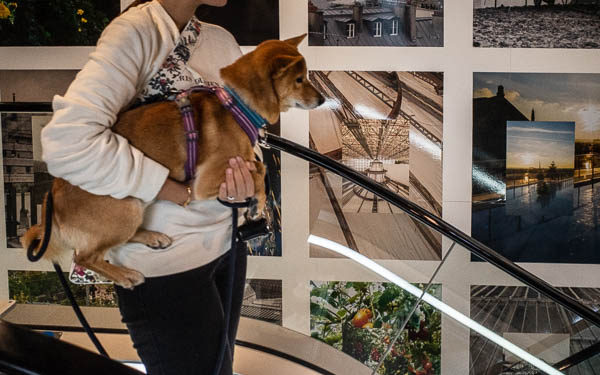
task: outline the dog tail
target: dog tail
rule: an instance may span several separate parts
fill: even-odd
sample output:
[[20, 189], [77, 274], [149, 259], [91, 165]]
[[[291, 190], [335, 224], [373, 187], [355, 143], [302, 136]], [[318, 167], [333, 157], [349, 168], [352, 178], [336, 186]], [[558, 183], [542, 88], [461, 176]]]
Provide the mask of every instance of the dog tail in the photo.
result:
[[[44, 257], [49, 258], [45, 256], [49, 246], [52, 230], [53, 204], [51, 192], [47, 192], [42, 207], [42, 223], [33, 226], [20, 238], [20, 242], [27, 251], [27, 256], [30, 261], [35, 262]], [[54, 258], [51, 255], [50, 258]]]

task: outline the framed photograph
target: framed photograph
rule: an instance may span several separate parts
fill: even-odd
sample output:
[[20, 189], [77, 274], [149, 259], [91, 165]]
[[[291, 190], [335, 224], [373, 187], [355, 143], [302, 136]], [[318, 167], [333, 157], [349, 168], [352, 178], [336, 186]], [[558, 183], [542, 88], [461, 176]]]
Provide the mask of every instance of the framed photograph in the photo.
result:
[[[435, 72], [355, 71], [310, 71], [309, 78], [327, 99], [326, 103], [309, 113], [310, 135], [310, 147], [360, 172], [383, 185], [395, 193], [413, 201], [438, 216], [442, 214], [442, 174], [443, 74]], [[342, 243], [373, 259], [439, 260], [441, 252], [441, 236], [413, 219], [394, 206], [338, 176], [316, 167], [310, 169], [310, 223], [311, 233]], [[331, 257], [335, 255], [317, 247], [311, 247], [311, 257]]]
[[46, 165], [41, 158], [41, 150], [40, 134], [43, 127], [50, 120], [52, 113], [50, 105], [41, 103], [41, 105], [14, 105], [12, 109], [6, 104], [0, 106], [0, 123], [2, 131], [4, 190], [5, 211], [7, 240], [6, 246], [10, 248], [22, 248], [19, 239], [31, 226], [41, 222], [42, 205], [46, 192], [50, 189], [52, 182], [52, 176], [48, 173]]
[[600, 1], [594, 0], [473, 0], [473, 46], [478, 47], [505, 48], [569, 48], [592, 49], [600, 48], [600, 19], [597, 15], [600, 11]]
[[[429, 375], [441, 375], [441, 313], [426, 303], [419, 304], [413, 315], [409, 315], [417, 299], [392, 283], [370, 282], [351, 282], [335, 281], [325, 282], [311, 281], [311, 311], [310, 318], [311, 336], [328, 344], [358, 360], [371, 368], [375, 369], [389, 346], [393, 345], [390, 353], [376, 373], [383, 375], [406, 374], [411, 373]], [[428, 293], [441, 298], [441, 284], [433, 284]], [[408, 317], [407, 323], [398, 340], [392, 344], [393, 338]]]
[[[471, 288], [471, 318], [491, 330], [534, 355], [538, 358], [552, 364], [560, 361], [596, 343], [600, 332], [599, 328], [567, 310], [531, 288], [523, 286], [474, 285]], [[470, 375], [497, 374], [509, 371], [516, 373], [530, 373], [531, 369], [524, 361], [471, 330], [470, 339]], [[559, 288], [563, 293], [587, 306], [594, 310], [600, 300], [600, 289], [571, 287], [569, 288]], [[593, 373], [592, 364], [587, 361], [577, 367], [581, 374]]]
[[444, 43], [444, 0], [308, 0], [309, 46], [413, 46], [442, 47]]
[[44, 1], [30, 0], [0, 0], [0, 46], [95, 46], [100, 35], [108, 23], [114, 18], [120, 14], [121, 8], [120, 0], [48, 0]]
[[256, 319], [279, 325], [282, 324], [282, 280], [258, 279], [247, 279], [246, 282], [242, 306], [242, 316], [249, 318]]
[[224, 7], [200, 6], [196, 12], [198, 19], [202, 21], [219, 25], [223, 27], [233, 34], [239, 44], [243, 46], [254, 46], [265, 40], [272, 39], [279, 39], [279, 0], [230, 0]]
[[598, 205], [594, 187], [599, 182], [600, 162], [600, 74], [496, 73], [474, 73], [473, 128], [472, 236], [515, 262], [571, 263], [600, 264], [600, 255], [597, 250], [600, 236], [593, 213]]

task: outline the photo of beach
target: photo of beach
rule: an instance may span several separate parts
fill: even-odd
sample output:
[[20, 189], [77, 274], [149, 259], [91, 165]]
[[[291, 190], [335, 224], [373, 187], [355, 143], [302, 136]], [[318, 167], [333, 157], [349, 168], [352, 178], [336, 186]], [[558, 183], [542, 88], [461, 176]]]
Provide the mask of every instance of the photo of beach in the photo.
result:
[[600, 0], [473, 0], [473, 46], [478, 47], [507, 48], [574, 48], [591, 49], [600, 48]]

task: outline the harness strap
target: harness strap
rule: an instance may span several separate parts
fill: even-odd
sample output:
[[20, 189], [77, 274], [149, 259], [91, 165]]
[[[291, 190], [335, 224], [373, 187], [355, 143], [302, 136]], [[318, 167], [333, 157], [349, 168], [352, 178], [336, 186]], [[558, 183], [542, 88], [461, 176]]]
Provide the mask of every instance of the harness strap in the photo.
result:
[[193, 108], [190, 101], [188, 91], [184, 91], [176, 97], [176, 102], [182, 115], [187, 144], [187, 159], [185, 166], [186, 181], [191, 180], [195, 174], [195, 168], [197, 160], [197, 149], [198, 133], [195, 125]]
[[228, 87], [212, 86], [194, 86], [176, 95], [175, 101], [182, 115], [187, 142], [188, 157], [185, 166], [186, 180], [194, 179], [197, 156], [197, 147], [198, 133], [195, 125], [193, 108], [190, 99], [191, 93], [200, 91], [212, 93], [217, 97], [223, 106], [232, 114], [236, 121], [248, 136], [253, 147], [257, 141], [264, 139], [264, 129], [268, 122], [256, 112], [246, 105], [235, 91]]

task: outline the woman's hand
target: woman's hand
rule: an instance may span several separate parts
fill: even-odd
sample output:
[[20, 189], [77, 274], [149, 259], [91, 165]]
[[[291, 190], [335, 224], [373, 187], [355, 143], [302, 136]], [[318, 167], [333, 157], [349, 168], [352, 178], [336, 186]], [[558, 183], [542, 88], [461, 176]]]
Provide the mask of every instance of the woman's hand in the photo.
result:
[[[244, 161], [241, 157], [231, 158], [229, 162], [230, 168], [226, 169], [225, 180], [220, 186], [219, 193], [219, 198], [224, 201], [235, 202], [241, 202], [255, 195], [255, 190], [254, 181], [251, 172], [256, 170], [254, 163]], [[191, 201], [191, 189], [186, 185], [168, 178], [155, 198], [159, 200], [167, 200], [182, 206], [186, 206]]]
[[169, 178], [168, 177], [155, 199], [162, 200], [167, 200], [173, 202], [177, 204], [185, 207], [191, 200], [191, 189], [186, 185], [178, 182]]
[[229, 160], [230, 168], [227, 169], [225, 175], [225, 181], [220, 185], [219, 194], [219, 199], [230, 202], [241, 202], [255, 195], [255, 190], [254, 181], [251, 172], [256, 170], [254, 163], [244, 161], [240, 156]]

